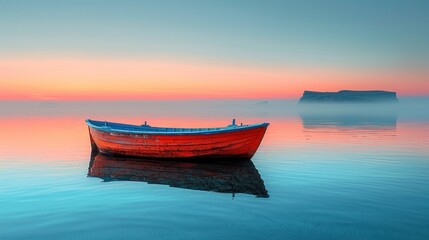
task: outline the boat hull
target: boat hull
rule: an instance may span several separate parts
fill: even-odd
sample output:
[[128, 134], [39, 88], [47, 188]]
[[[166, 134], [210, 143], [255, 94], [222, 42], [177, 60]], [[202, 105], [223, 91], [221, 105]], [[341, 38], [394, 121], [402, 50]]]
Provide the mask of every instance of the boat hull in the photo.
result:
[[267, 125], [262, 125], [257, 127], [246, 129], [241, 129], [234, 131], [200, 134], [167, 134], [145, 133], [133, 133], [104, 131], [90, 127], [89, 128], [92, 149], [106, 154], [128, 156], [151, 158], [184, 159], [211, 159], [216, 158], [251, 159], [257, 150], [267, 129]]

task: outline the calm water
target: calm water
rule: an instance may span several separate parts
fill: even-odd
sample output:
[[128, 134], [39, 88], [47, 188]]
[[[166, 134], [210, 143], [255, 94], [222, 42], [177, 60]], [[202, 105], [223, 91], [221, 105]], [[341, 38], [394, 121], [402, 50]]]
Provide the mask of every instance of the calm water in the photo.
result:
[[[372, 108], [365, 106], [326, 106], [302, 107], [291, 101], [282, 100], [263, 102], [252, 101], [106, 102], [73, 103], [61, 102], [0, 102], [0, 239], [253, 239], [429, 239], [429, 126], [428, 99], [401, 99], [401, 105]], [[218, 163], [203, 164], [166, 162], [137, 162], [133, 160], [91, 155], [88, 133], [84, 118], [90, 118], [141, 124], [145, 121], [154, 126], [207, 127], [227, 126], [234, 117], [239, 123], [270, 122], [270, 126], [259, 150], [251, 162], [238, 164]]]

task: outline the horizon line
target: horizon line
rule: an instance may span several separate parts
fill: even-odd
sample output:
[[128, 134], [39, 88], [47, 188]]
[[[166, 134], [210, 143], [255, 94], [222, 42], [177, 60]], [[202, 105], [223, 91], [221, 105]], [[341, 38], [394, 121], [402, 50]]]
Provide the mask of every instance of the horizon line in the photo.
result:
[[[257, 101], [280, 100], [300, 100], [301, 96], [299, 97], [268, 97], [264, 98], [260, 97], [254, 98], [249, 97], [245, 98], [241, 97], [233, 98], [235, 97], [215, 98], [79, 98], [81, 99], [76, 98], [52, 99], [54, 98], [46, 99], [24, 98], [3, 98], [5, 99], [0, 98], [0, 102], [84, 102], [98, 102], [102, 101], [107, 102], [135, 101], [215, 101], [219, 100], [224, 101], [255, 100]], [[429, 94], [417, 94], [413, 95], [397, 95], [398, 98], [423, 97], [429, 97]]]

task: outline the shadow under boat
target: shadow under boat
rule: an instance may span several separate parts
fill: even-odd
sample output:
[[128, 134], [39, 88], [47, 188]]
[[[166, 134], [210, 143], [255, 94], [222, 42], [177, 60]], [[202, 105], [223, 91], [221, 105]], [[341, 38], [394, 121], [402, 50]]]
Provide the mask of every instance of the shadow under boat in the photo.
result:
[[88, 177], [97, 177], [107, 181], [115, 181], [119, 180], [148, 182], [150, 184], [160, 184], [178, 188], [226, 193], [232, 193], [233, 197], [237, 193], [242, 193], [249, 194], [264, 198], [268, 198], [269, 196], [262, 179], [251, 160], [242, 161], [244, 160], [192, 161], [158, 160], [119, 156], [107, 155], [99, 152], [93, 151], [91, 155], [88, 173]]

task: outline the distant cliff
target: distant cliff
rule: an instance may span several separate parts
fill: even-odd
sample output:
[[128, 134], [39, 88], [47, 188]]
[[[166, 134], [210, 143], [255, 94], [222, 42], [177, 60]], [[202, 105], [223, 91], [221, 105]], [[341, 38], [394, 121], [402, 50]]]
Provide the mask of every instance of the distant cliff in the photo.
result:
[[362, 103], [385, 102], [398, 102], [396, 95], [396, 92], [380, 91], [360, 91], [342, 90], [337, 92], [325, 92], [305, 91], [299, 101], [301, 103], [340, 103], [344, 102], [349, 103]]

